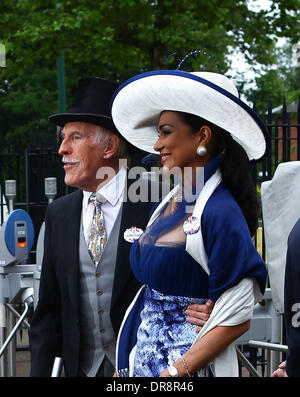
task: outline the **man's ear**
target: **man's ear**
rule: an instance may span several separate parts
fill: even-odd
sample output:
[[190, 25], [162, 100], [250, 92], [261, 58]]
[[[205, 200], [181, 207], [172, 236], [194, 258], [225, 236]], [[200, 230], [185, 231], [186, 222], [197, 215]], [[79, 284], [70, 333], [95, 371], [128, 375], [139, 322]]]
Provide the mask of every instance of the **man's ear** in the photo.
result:
[[114, 134], [108, 138], [103, 155], [104, 160], [105, 159], [109, 159], [114, 157], [118, 151], [119, 150], [120, 140], [118, 136]]

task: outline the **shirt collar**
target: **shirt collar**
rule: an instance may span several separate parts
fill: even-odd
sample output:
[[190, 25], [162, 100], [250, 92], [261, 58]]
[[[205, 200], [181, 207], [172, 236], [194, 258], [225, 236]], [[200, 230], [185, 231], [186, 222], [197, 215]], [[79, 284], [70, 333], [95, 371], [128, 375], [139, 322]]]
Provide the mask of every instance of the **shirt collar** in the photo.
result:
[[[115, 206], [123, 194], [126, 182], [126, 177], [127, 173], [125, 168], [121, 168], [117, 174], [106, 184], [98, 190], [105, 199], [113, 206]], [[89, 198], [92, 192], [83, 191], [83, 205], [86, 210], [89, 202]]]

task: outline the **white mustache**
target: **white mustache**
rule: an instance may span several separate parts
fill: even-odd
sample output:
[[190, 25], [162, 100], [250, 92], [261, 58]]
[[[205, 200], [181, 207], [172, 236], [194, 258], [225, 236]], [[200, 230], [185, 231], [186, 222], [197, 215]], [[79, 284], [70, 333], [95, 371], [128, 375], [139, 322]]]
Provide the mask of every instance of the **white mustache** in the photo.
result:
[[67, 158], [63, 157], [62, 160], [63, 163], [79, 163], [80, 161], [81, 160]]

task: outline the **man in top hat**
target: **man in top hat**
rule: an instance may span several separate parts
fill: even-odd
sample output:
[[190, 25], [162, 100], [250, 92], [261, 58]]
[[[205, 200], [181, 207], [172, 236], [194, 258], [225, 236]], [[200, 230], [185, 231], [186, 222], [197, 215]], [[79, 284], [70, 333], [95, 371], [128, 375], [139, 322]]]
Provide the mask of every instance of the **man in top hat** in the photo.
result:
[[[30, 333], [31, 345], [31, 376], [50, 376], [55, 357], [63, 357], [65, 376], [112, 376], [114, 372], [116, 336], [127, 308], [140, 286], [132, 274], [129, 263], [130, 237], [134, 231], [133, 225], [143, 230], [148, 222], [153, 204], [150, 198], [151, 189], [146, 189], [150, 197], [145, 200], [132, 202], [128, 193], [134, 180], [128, 178], [127, 169], [121, 166], [119, 161], [128, 155], [128, 145], [118, 133], [112, 121], [110, 110], [111, 98], [117, 87], [115, 83], [99, 78], [88, 77], [80, 80], [73, 103], [68, 113], [51, 115], [49, 120], [62, 128], [62, 141], [59, 151], [65, 168], [65, 184], [79, 188], [75, 192], [58, 199], [48, 206], [46, 215], [44, 253], [39, 292], [39, 301], [32, 320]], [[199, 317], [207, 316], [205, 312], [211, 310], [205, 306]], [[91, 197], [97, 191], [96, 200]]]
[[[133, 203], [128, 200], [123, 203], [124, 193], [131, 181], [127, 179], [127, 170], [119, 165], [119, 159], [127, 156], [127, 146], [115, 129], [110, 114], [110, 101], [113, 93], [117, 87], [113, 82], [98, 78], [82, 78], [79, 83], [74, 101], [68, 113], [51, 115], [49, 120], [62, 128], [62, 141], [59, 151], [65, 168], [65, 184], [79, 188], [75, 192], [54, 201], [46, 211], [44, 256], [41, 275], [39, 300], [31, 324], [31, 376], [50, 376], [55, 356], [62, 357], [66, 376], [110, 376], [114, 373], [115, 350], [115, 339], [126, 308], [138, 289], [139, 285], [131, 273], [128, 261], [130, 245], [124, 238], [124, 232], [134, 225], [143, 229], [149, 217], [149, 213], [153, 204], [149, 201]], [[90, 199], [91, 193], [96, 192], [100, 184], [101, 204], [93, 204]], [[104, 181], [105, 175], [98, 175], [104, 166], [110, 176]], [[90, 238], [93, 233], [100, 236], [100, 244]], [[97, 226], [91, 226], [95, 211]], [[97, 230], [99, 223], [104, 223], [102, 230]]]

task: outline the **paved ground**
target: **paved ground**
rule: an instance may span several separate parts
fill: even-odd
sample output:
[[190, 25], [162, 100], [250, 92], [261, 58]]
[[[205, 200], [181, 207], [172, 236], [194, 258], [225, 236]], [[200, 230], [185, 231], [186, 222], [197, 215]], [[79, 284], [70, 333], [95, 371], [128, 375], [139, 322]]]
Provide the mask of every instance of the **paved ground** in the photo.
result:
[[[17, 351], [16, 354], [16, 377], [27, 377], [29, 376], [30, 368], [30, 354], [29, 350], [24, 350], [26, 351]], [[27, 331], [23, 331], [22, 340], [20, 341], [18, 336], [18, 347], [24, 346], [27, 349], [29, 345], [28, 338], [28, 333]]]
[[[15, 355], [15, 359], [16, 363], [15, 368], [15, 377], [29, 377], [30, 371], [30, 354], [29, 349], [28, 330], [22, 330], [22, 338], [19, 331], [17, 333], [17, 346], [18, 348]], [[5, 371], [7, 377], [11, 377], [11, 373], [9, 369], [7, 363], [4, 371]], [[7, 359], [7, 351], [6, 350], [5, 355]]]

